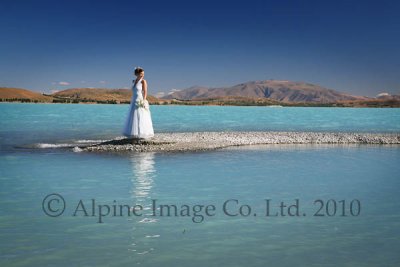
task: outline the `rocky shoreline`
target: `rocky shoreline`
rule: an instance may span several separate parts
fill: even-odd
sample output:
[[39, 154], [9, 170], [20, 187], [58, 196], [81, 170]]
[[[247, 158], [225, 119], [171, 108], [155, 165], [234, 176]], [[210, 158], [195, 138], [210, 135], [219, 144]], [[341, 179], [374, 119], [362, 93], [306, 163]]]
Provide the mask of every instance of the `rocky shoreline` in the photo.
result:
[[92, 152], [126, 152], [130, 151], [137, 152], [169, 152], [200, 151], [211, 150], [234, 146], [273, 144], [396, 144], [400, 144], [400, 133], [345, 133], [323, 132], [284, 132], [262, 131], [256, 131], [252, 132], [191, 132], [169, 133], [156, 133], [152, 139], [148, 140], [138, 140], [126, 138], [124, 139], [116, 139], [100, 143], [83, 146], [77, 146], [72, 149], [77, 152], [85, 151]]

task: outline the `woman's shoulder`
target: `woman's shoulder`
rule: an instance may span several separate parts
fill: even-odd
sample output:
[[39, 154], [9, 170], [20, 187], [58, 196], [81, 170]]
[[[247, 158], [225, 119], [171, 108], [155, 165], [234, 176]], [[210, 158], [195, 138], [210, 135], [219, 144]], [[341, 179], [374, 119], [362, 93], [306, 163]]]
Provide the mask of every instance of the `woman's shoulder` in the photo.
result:
[[143, 78], [141, 82], [143, 83], [147, 83], [148, 82], [144, 79]]

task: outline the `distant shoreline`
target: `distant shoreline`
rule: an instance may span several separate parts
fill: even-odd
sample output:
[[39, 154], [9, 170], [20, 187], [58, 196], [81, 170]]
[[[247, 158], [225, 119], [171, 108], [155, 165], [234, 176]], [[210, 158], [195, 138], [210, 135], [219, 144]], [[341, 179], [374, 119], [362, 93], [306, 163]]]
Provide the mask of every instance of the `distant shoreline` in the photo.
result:
[[[306, 83], [287, 83], [287, 81], [274, 81], [268, 80], [260, 83], [260, 81], [241, 84], [231, 87], [223, 89], [219, 88], [220, 94], [208, 93], [207, 95], [200, 92], [212, 90], [210, 88], [206, 89], [202, 87], [193, 87], [170, 94], [163, 98], [159, 98], [152, 95], [147, 95], [147, 99], [151, 105], [182, 105], [205, 106], [254, 106], [299, 107], [400, 107], [400, 95], [383, 95], [373, 98], [361, 96], [354, 96], [313, 85]], [[88, 88], [73, 88], [67, 89], [50, 94], [36, 92], [21, 88], [0, 87], [0, 102], [41, 103], [89, 104], [130, 104], [132, 97], [132, 91], [128, 89]]]
[[[256, 104], [252, 103], [246, 104], [220, 103], [212, 103], [200, 104], [196, 102], [186, 101], [187, 102], [159, 103], [150, 103], [150, 105], [167, 106], [234, 106], [247, 107], [251, 106], [266, 107], [321, 107], [344, 108], [400, 108], [400, 103], [386, 104], [362, 105], [343, 105], [336, 103], [309, 103], [301, 104], [291, 103], [279, 105], [265, 104]], [[113, 103], [91, 102], [78, 102], [74, 103], [70, 102], [52, 102], [30, 101], [0, 101], [0, 103], [8, 103], [31, 104], [74, 104], [95, 105], [99, 105], [103, 104], [108, 105], [128, 105], [131, 103]]]

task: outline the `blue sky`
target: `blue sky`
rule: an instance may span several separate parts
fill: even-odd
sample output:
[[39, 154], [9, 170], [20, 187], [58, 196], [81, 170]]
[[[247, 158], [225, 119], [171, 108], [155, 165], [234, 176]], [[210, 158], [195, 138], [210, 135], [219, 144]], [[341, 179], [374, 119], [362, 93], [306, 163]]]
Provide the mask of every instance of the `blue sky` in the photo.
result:
[[132, 84], [134, 66], [142, 66], [145, 70], [145, 77], [148, 82], [150, 94], [198, 85], [211, 87], [228, 86], [248, 81], [268, 79], [302, 81], [318, 84], [328, 88], [359, 95], [375, 96], [379, 92], [400, 93], [400, 1], [206, 1], [58, 1], [0, 0], [0, 86], [24, 88], [44, 92], [76, 87], [127, 88]]

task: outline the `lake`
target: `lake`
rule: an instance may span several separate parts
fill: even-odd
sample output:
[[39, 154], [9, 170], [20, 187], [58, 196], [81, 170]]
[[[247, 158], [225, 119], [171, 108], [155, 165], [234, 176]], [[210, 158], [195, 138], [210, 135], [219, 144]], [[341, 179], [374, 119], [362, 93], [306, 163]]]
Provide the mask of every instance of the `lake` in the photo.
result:
[[[0, 103], [0, 232], [1, 266], [220, 266], [398, 266], [400, 262], [399, 250], [400, 244], [400, 179], [400, 147], [396, 145], [270, 145], [227, 148], [215, 151], [175, 153], [131, 153], [117, 155], [104, 153], [76, 153], [63, 146], [119, 137], [129, 105], [22, 104], [18, 103]], [[341, 108], [178, 106], [150, 106], [155, 132], [226, 131], [268, 130], [273, 131], [385, 132], [400, 133], [400, 109]]]

